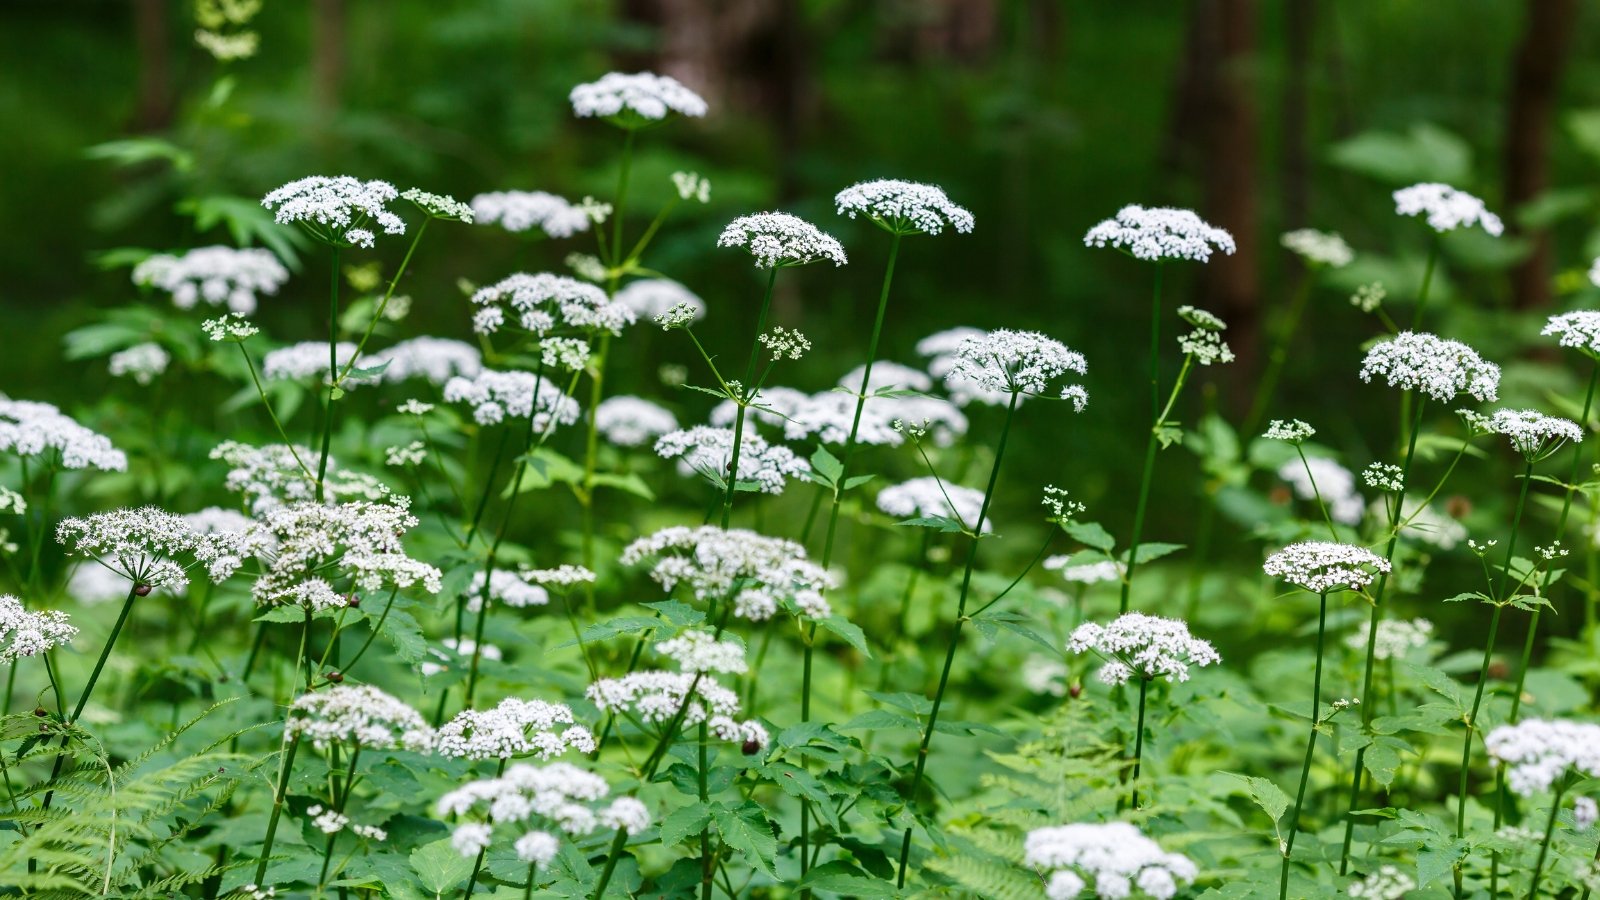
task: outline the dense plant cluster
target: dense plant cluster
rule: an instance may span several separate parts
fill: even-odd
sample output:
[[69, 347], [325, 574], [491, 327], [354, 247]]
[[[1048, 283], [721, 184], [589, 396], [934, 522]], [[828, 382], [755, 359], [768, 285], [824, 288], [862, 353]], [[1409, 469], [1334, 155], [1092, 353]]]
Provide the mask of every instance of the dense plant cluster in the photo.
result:
[[[1594, 615], [1597, 593], [1591, 432], [1600, 312], [1553, 315], [1543, 333], [1589, 375], [1583, 398], [1551, 395], [1548, 410], [1497, 407], [1503, 370], [1466, 343], [1425, 331], [1438, 240], [1402, 329], [1381, 286], [1352, 298], [1377, 323], [1368, 346], [1348, 348], [1346, 376], [1400, 424], [1392, 456], [1344, 460], [1318, 433], [1275, 396], [1284, 355], [1275, 352], [1246, 421], [1179, 422], [1186, 387], [1235, 357], [1222, 316], [1162, 297], [1163, 271], [1235, 252], [1234, 237], [1188, 210], [1130, 205], [1084, 231], [1084, 253], [1117, 250], [1151, 276], [1147, 386], [1039, 331], [950, 324], [916, 343], [917, 361], [879, 358], [896, 306], [895, 271], [980, 226], [970, 211], [930, 183], [874, 179], [840, 189], [833, 223], [770, 210], [737, 216], [706, 249], [752, 280], [748, 308], [709, 302], [654, 268], [649, 252], [678, 209], [708, 203], [712, 184], [691, 171], [642, 186], [632, 172], [636, 144], [709, 104], [672, 77], [614, 73], [571, 90], [571, 113], [621, 135], [614, 190], [602, 199], [505, 188], [459, 199], [347, 175], [306, 177], [262, 192], [261, 205], [306, 256], [205, 245], [130, 260], [137, 302], [68, 337], [74, 359], [99, 358], [138, 400], [180, 380], [197, 400], [137, 417], [90, 420], [28, 398], [0, 398], [0, 502], [9, 593], [0, 597], [0, 656], [8, 681], [0, 733], [0, 885], [23, 896], [366, 897], [1222, 897], [1587, 895], [1600, 881], [1594, 778], [1600, 778], [1600, 730], [1580, 681], [1534, 662], [1567, 654], [1593, 680], [1593, 646], [1552, 643], [1539, 627], [1546, 610]], [[1007, 467], [1008, 447], [1092, 415], [1102, 402], [1147, 414], [1131, 532], [1115, 536], [1051, 479]], [[1253, 529], [1259, 572], [1207, 581], [1207, 511], [1193, 552], [1145, 533], [1153, 483], [1170, 476], [1182, 450], [1241, 496], [1277, 498]], [[884, 262], [869, 332], [852, 338], [854, 369], [806, 389], [785, 383], [813, 340], [777, 315], [773, 294], [865, 260]], [[525, 272], [461, 272], [458, 296], [414, 299], [400, 290], [412, 265], [450, 266], [427, 255], [428, 228], [474, 228], [484, 241], [520, 241]], [[1516, 468], [1511, 516], [1472, 537], [1440, 497], [1470, 467], [1496, 453]], [[1393, 194], [1402, 227], [1502, 232], [1481, 199], [1428, 182]], [[1226, 632], [1205, 628], [1201, 603], [1292, 621], [1274, 652], [1235, 662]], [[1337, 234], [1300, 229], [1282, 240], [1304, 263], [1304, 290], [1361, 254]], [[1443, 647], [1426, 610], [1441, 601], [1481, 607], [1478, 646]], [[607, 379], [647, 341], [683, 362], [630, 394]], [[325, 337], [281, 343], [253, 318], [268, 303], [293, 307]], [[422, 301], [452, 310], [457, 338], [409, 331], [409, 310]], [[711, 316], [755, 325], [741, 346], [710, 346], [697, 325]], [[1011, 531], [1044, 537], [1026, 566], [990, 550]], [[1001, 480], [1025, 485], [1037, 508], [996, 505]], [[1279, 352], [1303, 325], [1298, 302], [1274, 325]], [[1432, 585], [1441, 570], [1479, 586], [1445, 599]], [[644, 197], [663, 199], [646, 227], [631, 213]], [[1577, 534], [1588, 577], [1571, 573]], [[1501, 657], [1503, 627], [1525, 637]]]

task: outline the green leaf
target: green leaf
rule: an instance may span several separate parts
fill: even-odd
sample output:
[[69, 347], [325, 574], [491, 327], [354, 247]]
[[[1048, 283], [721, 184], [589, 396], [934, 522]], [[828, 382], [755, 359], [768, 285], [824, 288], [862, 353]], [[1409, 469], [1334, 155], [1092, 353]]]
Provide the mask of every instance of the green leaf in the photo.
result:
[[1471, 174], [1471, 151], [1467, 143], [1457, 135], [1430, 124], [1416, 124], [1405, 134], [1368, 131], [1336, 144], [1328, 156], [1333, 165], [1370, 176], [1377, 180], [1395, 185], [1435, 181], [1458, 184]]
[[698, 624], [705, 620], [704, 613], [678, 600], [650, 601], [642, 605], [657, 612], [669, 623], [675, 626], [682, 627]]
[[424, 888], [436, 895], [441, 895], [454, 889], [470, 876], [474, 863], [473, 857], [464, 857], [453, 848], [449, 837], [423, 846], [411, 852], [409, 859]]
[[169, 163], [176, 171], [187, 172], [193, 168], [194, 158], [190, 152], [166, 140], [153, 137], [136, 137], [99, 143], [84, 149], [84, 156], [90, 159], [107, 161], [126, 167], [159, 160]]
[[771, 877], [777, 878], [774, 862], [777, 840], [762, 808], [757, 804], [748, 801], [736, 808], [730, 808], [720, 803], [713, 805], [711, 813], [723, 842], [749, 862], [754, 862]]
[[701, 803], [696, 802], [674, 810], [661, 820], [659, 831], [662, 844], [668, 846], [682, 842], [705, 831], [711, 822], [712, 814], [710, 809]]
[[608, 487], [628, 493], [647, 501], [655, 501], [655, 495], [640, 477], [634, 473], [596, 473], [592, 480], [594, 485]]
[[814, 473], [823, 484], [835, 485], [843, 474], [844, 470], [843, 464], [823, 446], [819, 446], [809, 459]]
[[400, 661], [413, 664], [422, 660], [427, 652], [427, 642], [420, 625], [410, 612], [402, 609], [391, 609], [380, 631], [392, 644]]
[[[526, 455], [527, 469], [522, 480], [521, 493], [545, 489], [556, 483], [574, 485], [582, 483], [584, 475], [582, 467], [563, 455], [547, 448], [539, 448]], [[509, 482], [501, 496], [510, 497], [511, 488]]]
[[872, 654], [868, 647], [864, 633], [860, 627], [837, 615], [833, 615], [825, 618], [815, 620], [818, 626], [839, 636], [865, 657], [871, 658]]
[[1135, 555], [1135, 563], [1146, 563], [1164, 557], [1184, 548], [1186, 545], [1178, 544], [1153, 542], [1140, 545]]
[[904, 520], [897, 523], [901, 526], [933, 528], [941, 533], [966, 533], [967, 529], [959, 520], [948, 516], [923, 516]]
[[882, 730], [903, 729], [918, 729], [921, 725], [916, 719], [887, 710], [878, 709], [862, 712], [838, 728], [843, 731], [862, 729]]
[[1063, 524], [1062, 528], [1068, 536], [1089, 547], [1109, 553], [1115, 547], [1115, 540], [1099, 523], [1071, 521]]
[[812, 868], [799, 883], [798, 887], [836, 893], [849, 897], [883, 898], [900, 896], [899, 892], [890, 881], [871, 876], [852, 865], [841, 860], [834, 860]]
[[872, 474], [862, 474], [864, 475], [851, 476], [845, 480], [844, 487], [845, 490], [850, 490], [868, 483], [873, 480], [876, 476]]
[[1221, 773], [1238, 781], [1252, 800], [1270, 817], [1276, 827], [1290, 804], [1289, 798], [1274, 782], [1264, 778], [1228, 772]]
[[255, 618], [256, 622], [285, 623], [302, 623], [306, 620], [304, 610], [295, 606], [281, 605], [270, 608], [265, 612]]

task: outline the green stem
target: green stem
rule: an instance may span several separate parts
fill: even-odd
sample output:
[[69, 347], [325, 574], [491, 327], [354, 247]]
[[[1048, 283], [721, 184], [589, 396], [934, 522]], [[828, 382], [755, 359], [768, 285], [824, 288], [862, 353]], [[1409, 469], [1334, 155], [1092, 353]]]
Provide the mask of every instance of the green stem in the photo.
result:
[[356, 348], [351, 358], [342, 371], [333, 368], [338, 374], [334, 381], [335, 386], [342, 385], [357, 365], [362, 352], [373, 334], [389, 303], [400, 279], [406, 271], [413, 254], [428, 224], [431, 220], [431, 216], [423, 219], [422, 224], [418, 227], [397, 271], [391, 280]]
[[1411, 330], [1415, 331], [1420, 326], [1423, 310], [1428, 298], [1439, 251], [1439, 239], [1436, 232], [1430, 240], [1429, 252], [1421, 285], [1411, 324]]
[[[708, 822], [702, 829], [699, 838], [702, 869], [701, 888], [700, 895], [702, 900], [711, 900], [715, 873], [714, 864], [715, 858], [711, 852], [710, 826]], [[697, 780], [698, 798], [702, 808], [706, 808], [709, 800], [708, 785], [708, 724], [702, 721], [698, 730], [698, 755]]]
[[518, 459], [506, 508], [487, 556], [483, 572], [484, 583], [480, 592], [480, 608], [475, 629], [474, 645], [464, 699], [464, 708], [472, 708], [482, 653], [486, 621], [490, 605], [490, 586], [499, 548], [504, 540], [521, 492], [520, 488], [526, 470], [528, 457], [533, 448], [536, 434], [535, 424], [538, 414], [538, 387], [542, 382], [542, 366], [536, 380], [533, 407], [529, 410], [528, 427], [522, 454]]
[[1149, 678], [1141, 676], [1139, 680], [1139, 698], [1131, 783], [1130, 807], [1136, 811], [1139, 807], [1139, 781], [1142, 764], [1142, 752], [1145, 724]]
[[300, 741], [298, 733], [291, 740], [280, 763], [280, 770], [274, 794], [273, 804], [261, 854], [259, 858], [253, 882], [259, 885], [267, 884], [266, 877], [271, 851], [284, 803], [294, 760]]
[[[136, 579], [123, 605], [116, 621], [82, 692], [67, 723], [68, 727], [76, 723], [87, 705], [110, 654], [131, 612], [134, 603], [137, 598], [138, 583]], [[49, 780], [53, 782], [59, 775], [65, 763], [65, 753], [57, 753]], [[42, 803], [43, 809], [48, 810], [53, 799], [53, 790], [47, 792]], [[63, 733], [60, 747], [65, 748], [69, 739], [69, 735]]]
[[[966, 617], [966, 607], [980, 541], [978, 537], [973, 537], [966, 561], [953, 629], [928, 721], [923, 733], [915, 765], [913, 782], [907, 798], [907, 806], [914, 806], [923, 778], [933, 736]], [[994, 493], [1016, 408], [1021, 394], [1014, 391], [1008, 406], [984, 496], [976, 521], [981, 524], [986, 518]], [[902, 889], [905, 885], [913, 826], [908, 825], [903, 836], [896, 886]]]
[[335, 398], [337, 389], [335, 375], [338, 371], [337, 354], [338, 325], [339, 261], [339, 248], [335, 245], [332, 249], [332, 260], [330, 284], [329, 319], [329, 357], [330, 361], [328, 387], [318, 469], [316, 474], [315, 499], [320, 504], [324, 499], [324, 484], [332, 434], [335, 426]]
[[[1400, 518], [1404, 507], [1404, 487], [1409, 480], [1425, 402], [1420, 396], [1415, 404], [1407, 439], [1407, 450], [1403, 460], [1401, 478], [1402, 490], [1391, 512], [1389, 536], [1384, 558], [1391, 566], [1398, 539]], [[1370, 698], [1372, 693], [1377, 631], [1382, 615], [1382, 608], [1390, 573], [1386, 571], [1380, 573], [1374, 593], [1367, 638], [1361, 698]], [[1359, 802], [1364, 773], [1365, 744], [1357, 750], [1353, 771], [1341, 852], [1340, 876], [1347, 874], [1355, 824], [1354, 815]], [[1377, 705], [1369, 701], [1362, 704], [1362, 732], [1368, 732]]]
[[1274, 337], [1267, 368], [1260, 380], [1241, 434], [1247, 436], [1254, 436], [1265, 415], [1266, 409], [1273, 398], [1314, 281], [1314, 269], [1308, 268], [1304, 273], [1287, 309], [1279, 322]]
[[772, 266], [758, 317], [756, 332], [741, 389], [743, 395], [737, 411], [728, 471], [723, 474], [728, 484], [720, 523], [725, 530], [729, 527], [733, 502], [738, 482], [738, 470], [746, 408], [748, 403], [754, 399], [755, 393], [751, 385], [758, 359], [760, 344], [759, 338], [766, 328], [778, 266]]
[[[601, 335], [596, 352], [592, 360], [593, 368], [586, 426], [583, 489], [581, 496], [582, 528], [582, 564], [590, 570], [594, 570], [594, 495], [599, 446], [599, 436], [597, 424], [597, 411], [603, 398], [604, 382], [611, 338], [609, 332]], [[585, 587], [587, 605], [592, 609], [595, 598], [595, 584], [589, 581]]]
[[300, 457], [294, 442], [290, 439], [262, 385], [252, 359], [242, 342], [236, 343], [246, 363], [254, 384], [271, 420], [295, 461], [308, 480], [316, 481], [316, 477]]
[[611, 259], [610, 293], [615, 294], [619, 272], [615, 271], [621, 262], [623, 223], [630, 176], [635, 134], [633, 128], [625, 131], [625, 139], [619, 167], [618, 183], [613, 213], [613, 235]]
[[1157, 432], [1160, 420], [1159, 371], [1159, 340], [1163, 265], [1157, 262], [1151, 304], [1149, 372], [1151, 407], [1151, 429], [1148, 435], [1144, 466], [1141, 480], [1127, 562], [1121, 585], [1120, 610], [1124, 613], [1128, 612], [1136, 556], [1140, 544], [1153, 476], [1157, 446]]
[[[349, 759], [344, 790], [329, 800], [334, 804], [334, 813], [343, 814], [354, 786], [357, 765], [362, 745], [356, 743]], [[320, 895], [325, 886], [338, 832], [328, 834], [323, 860], [318, 880], [318, 894]]]
[[1288, 836], [1283, 852], [1280, 879], [1280, 900], [1286, 900], [1293, 849], [1299, 828], [1318, 733], [1320, 700], [1320, 688], [1323, 666], [1326, 627], [1327, 597], [1326, 592], [1319, 594], [1319, 619], [1310, 731], [1309, 735]]
[[[1535, 900], [1538, 895], [1541, 880], [1561, 802], [1566, 785], [1564, 776], [1557, 783], [1536, 863], [1531, 878], [1528, 900]], [[1587, 887], [1584, 896], [1588, 895]]]

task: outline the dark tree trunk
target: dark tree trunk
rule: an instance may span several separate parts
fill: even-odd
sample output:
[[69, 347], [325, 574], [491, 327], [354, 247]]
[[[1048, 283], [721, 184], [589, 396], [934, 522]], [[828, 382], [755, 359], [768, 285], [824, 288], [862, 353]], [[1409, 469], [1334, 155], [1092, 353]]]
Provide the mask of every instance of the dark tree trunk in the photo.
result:
[[1289, 0], [1285, 8], [1286, 52], [1286, 74], [1282, 99], [1282, 157], [1283, 225], [1285, 230], [1303, 227], [1309, 222], [1311, 190], [1308, 124], [1309, 92], [1309, 76], [1312, 60], [1312, 40], [1316, 17], [1316, 0]]
[[171, 64], [172, 46], [168, 18], [168, 0], [133, 0], [135, 38], [138, 61], [137, 88], [137, 108], [133, 129], [138, 132], [161, 131], [171, 124], [173, 105], [171, 85]]
[[1550, 132], [1557, 102], [1557, 95], [1577, 12], [1577, 0], [1528, 0], [1526, 28], [1513, 63], [1504, 152], [1504, 207], [1514, 231], [1529, 241], [1530, 253], [1512, 272], [1512, 289], [1515, 304], [1521, 309], [1546, 305], [1550, 298], [1551, 241], [1547, 230], [1524, 231], [1515, 225], [1517, 209], [1539, 196], [1548, 185]]

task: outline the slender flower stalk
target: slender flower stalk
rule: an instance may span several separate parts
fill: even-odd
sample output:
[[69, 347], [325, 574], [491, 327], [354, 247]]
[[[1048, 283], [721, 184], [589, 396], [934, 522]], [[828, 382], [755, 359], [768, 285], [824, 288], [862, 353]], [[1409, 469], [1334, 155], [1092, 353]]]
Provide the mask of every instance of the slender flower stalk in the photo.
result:
[[1128, 553], [1120, 588], [1119, 613], [1127, 613], [1130, 607], [1132, 582], [1147, 509], [1150, 490], [1153, 480], [1158, 441], [1158, 428], [1160, 417], [1159, 376], [1159, 341], [1162, 277], [1164, 266], [1158, 262], [1156, 266], [1151, 300], [1149, 375], [1151, 407], [1151, 428], [1147, 436], [1145, 454]]
[[[737, 490], [740, 455], [746, 416], [749, 401], [754, 398], [757, 386], [753, 383], [761, 345], [759, 340], [753, 340], [750, 355], [741, 386], [745, 393], [744, 402], [738, 403], [727, 472], [723, 473], [727, 488], [721, 512], [721, 524], [726, 530], [730, 525], [733, 502]], [[765, 332], [778, 268], [774, 265], [770, 270], [757, 319], [757, 325], [755, 333], [758, 337]]]
[[320, 503], [324, 498], [324, 484], [331, 442], [331, 436], [335, 426], [335, 404], [337, 387], [335, 374], [340, 370], [337, 357], [338, 337], [339, 281], [339, 246], [331, 248], [331, 267], [329, 305], [329, 372], [326, 398], [322, 420], [319, 459], [316, 477], [316, 500]]
[[1281, 867], [1279, 900], [1287, 900], [1290, 870], [1294, 847], [1304, 809], [1305, 795], [1319, 729], [1320, 689], [1323, 666], [1327, 608], [1327, 593], [1322, 591], [1319, 595], [1319, 608], [1318, 631], [1310, 718], [1311, 722], [1293, 810], [1290, 821], [1288, 837], [1284, 845]]

